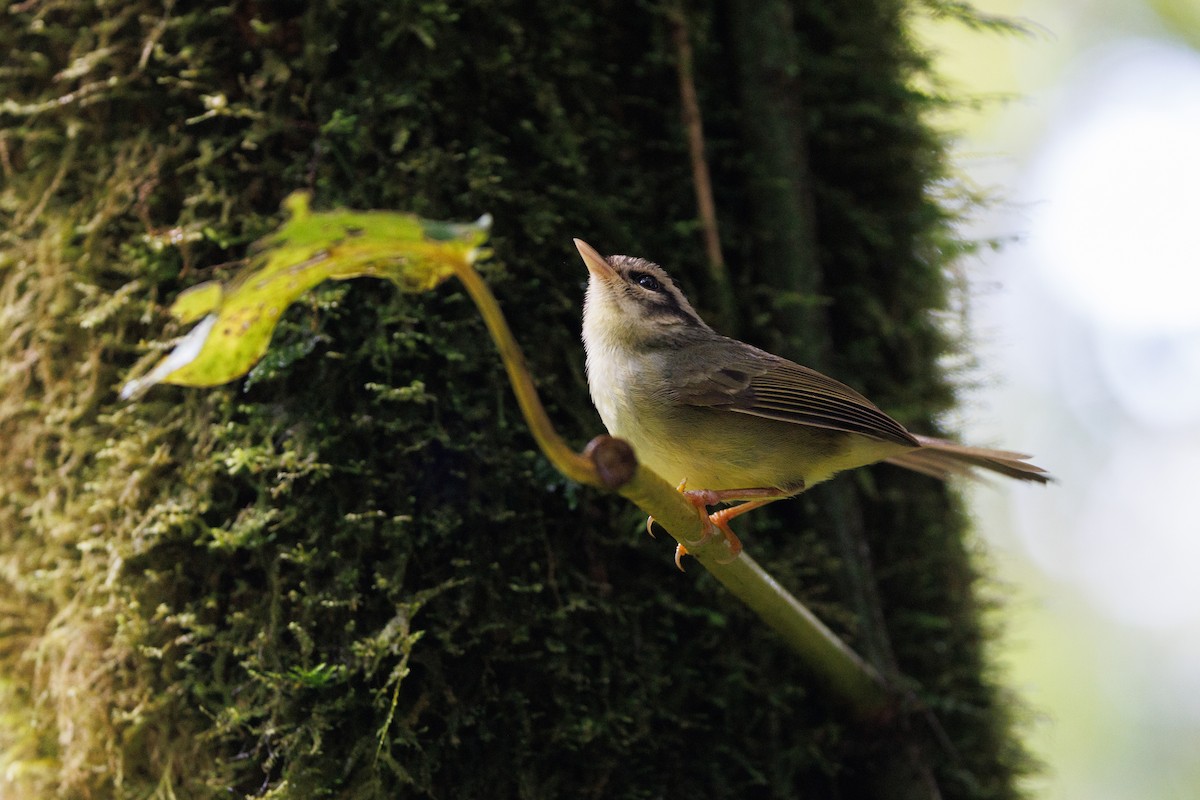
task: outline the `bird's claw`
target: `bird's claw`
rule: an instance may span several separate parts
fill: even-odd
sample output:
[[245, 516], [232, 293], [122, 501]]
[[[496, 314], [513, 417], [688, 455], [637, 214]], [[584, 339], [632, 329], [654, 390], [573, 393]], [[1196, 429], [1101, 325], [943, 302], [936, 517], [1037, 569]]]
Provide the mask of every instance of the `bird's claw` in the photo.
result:
[[[653, 538], [657, 538], [652, 529], [655, 521], [653, 515], [647, 517], [646, 526], [646, 532]], [[686, 487], [687, 481], [686, 478], [681, 481], [677, 487], [677, 491], [687, 496]]]
[[[717, 562], [721, 564], [731, 563], [742, 552], [742, 545], [739, 539], [730, 528], [727, 520], [732, 509], [723, 509], [710, 515], [707, 511], [708, 506], [722, 501], [719, 493], [708, 490], [696, 490], [690, 491], [686, 490], [687, 480], [683, 479], [676, 489], [696, 508], [704, 528], [704, 533], [696, 546], [704, 546], [712, 537], [712, 527], [720, 531], [730, 550], [730, 556]], [[678, 544], [676, 550], [673, 563], [684, 572], [681, 562], [682, 556], [690, 554], [684, 544]], [[652, 529], [654, 522], [653, 516], [648, 516], [646, 523], [646, 531], [652, 538], [656, 538]]]
[[688, 552], [683, 544], [678, 544], [674, 556], [674, 562], [680, 572], [685, 572], [680, 560], [683, 556], [688, 554]]
[[[727, 522], [731, 509], [725, 509], [709, 514], [707, 510], [707, 506], [723, 501], [718, 493], [707, 490], [686, 491], [686, 480], [679, 485], [678, 489], [691, 504], [695, 506], [704, 526], [704, 533], [697, 546], [703, 546], [711, 539], [713, 526], [720, 531], [730, 550], [730, 557], [717, 560], [718, 564], [727, 564], [736, 559], [743, 549], [740, 540], [732, 530]], [[675, 561], [676, 565], [682, 572], [681, 557], [688, 554], [686, 547], [681, 544], [676, 548]]]

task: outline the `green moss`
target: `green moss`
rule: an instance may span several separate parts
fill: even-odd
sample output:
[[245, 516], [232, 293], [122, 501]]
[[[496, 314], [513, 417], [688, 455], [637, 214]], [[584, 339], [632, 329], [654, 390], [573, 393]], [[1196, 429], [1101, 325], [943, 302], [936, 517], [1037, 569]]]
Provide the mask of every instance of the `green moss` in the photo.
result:
[[[879, 472], [861, 502], [896, 660], [957, 746], [946, 753], [920, 725], [864, 733], [811, 689], [801, 664], [707, 578], [675, 573], [666, 543], [648, 541], [625, 505], [565, 484], [534, 451], [472, 305], [451, 286], [416, 297], [371, 280], [320, 289], [288, 312], [275, 336], [272, 357], [246, 382], [213, 391], [157, 387], [137, 405], [118, 403], [115, 391], [130, 373], [160, 357], [166, 306], [180, 290], [222, 271], [277, 222], [279, 200], [295, 188], [313, 189], [318, 205], [402, 209], [445, 220], [493, 213], [495, 260], [486, 266], [560, 427], [580, 444], [600, 429], [583, 387], [578, 315], [584, 276], [569, 237], [662, 260], [690, 285], [700, 284], [691, 190], [665, 22], [641, 5], [297, 3], [90, 3], [23, 4], [0, 21], [0, 48], [10, 54], [0, 75], [0, 309], [0, 714], [0, 761], [14, 794], [69, 797], [338, 796], [853, 796], [906, 766], [915, 741], [948, 797], [1008, 797], [1019, 758], [997, 693], [983, 672], [976, 603], [955, 502], [923, 479]], [[860, 23], [858, 5], [804, 16], [802, 49], [823, 279], [838, 374], [920, 421], [950, 402], [936, 359], [947, 345], [923, 311], [942, 302], [941, 263], [929, 250], [946, 223], [922, 187], [938, 171], [936, 145], [915, 121], [921, 101], [904, 87], [910, 62], [890, 3]], [[858, 642], [862, 625], [839, 581], [843, 562], [817, 516], [792, 517], [823, 499], [817, 495], [761, 518], [746, 543], [837, 628]], [[697, 13], [697, 66], [726, 235], [737, 264], [752, 264], [757, 240], [742, 211], [741, 132], [721, 11]]]

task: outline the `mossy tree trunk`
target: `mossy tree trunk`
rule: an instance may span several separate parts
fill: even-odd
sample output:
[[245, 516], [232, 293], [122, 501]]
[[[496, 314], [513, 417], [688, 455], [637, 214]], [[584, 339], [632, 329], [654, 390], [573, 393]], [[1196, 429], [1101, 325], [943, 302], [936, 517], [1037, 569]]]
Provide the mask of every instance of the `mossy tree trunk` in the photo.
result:
[[[978, 602], [958, 504], [942, 485], [886, 468], [848, 477], [748, 521], [744, 542], [771, 571], [913, 696], [915, 712], [872, 727], [857, 723], [819, 691], [786, 648], [698, 570], [677, 574], [667, 544], [646, 539], [631, 508], [560, 479], [532, 448], [479, 318], [455, 286], [417, 297], [368, 279], [319, 289], [285, 316], [268, 357], [247, 380], [215, 391], [158, 387], [136, 405], [118, 402], [115, 391], [169, 326], [162, 309], [183, 287], [233, 269], [249, 243], [272, 228], [286, 193], [308, 187], [319, 206], [402, 209], [445, 220], [493, 213], [495, 258], [483, 268], [507, 310], [559, 427], [580, 445], [601, 430], [584, 388], [578, 324], [584, 274], [569, 239], [662, 261], [707, 309], [724, 309], [706, 288], [668, 10], [635, 3], [173, 2], [25, 1], [0, 19], [0, 171], [0, 435], [0, 710], [0, 787], [19, 796], [526, 797], [1011, 797], [1022, 762], [1002, 695], [985, 673]], [[826, 0], [821, 5], [689, 3], [685, 12], [723, 242], [736, 289], [737, 334], [835, 373], [922, 431], [952, 399], [937, 360], [948, 348], [930, 313], [944, 305], [948, 218], [924, 189], [942, 174], [938, 142], [922, 127], [899, 3]]]

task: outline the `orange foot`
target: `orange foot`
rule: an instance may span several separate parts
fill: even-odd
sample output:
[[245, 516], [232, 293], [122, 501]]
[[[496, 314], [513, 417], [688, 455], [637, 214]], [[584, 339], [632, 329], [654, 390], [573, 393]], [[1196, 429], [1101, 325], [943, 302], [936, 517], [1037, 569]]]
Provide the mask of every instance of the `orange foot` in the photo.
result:
[[[790, 494], [774, 488], [756, 488], [729, 490], [686, 490], [686, 478], [677, 488], [696, 509], [705, 525], [706, 533], [700, 544], [706, 543], [712, 534], [708, 534], [710, 524], [720, 531], [730, 550], [730, 556], [718, 563], [726, 564], [736, 559], [743, 549], [740, 540], [730, 527], [729, 521], [740, 515]], [[737, 500], [745, 501], [737, 505], [708, 514], [707, 506]], [[681, 558], [689, 552], [683, 544], [676, 547], [675, 564], [682, 572]], [[653, 516], [647, 519], [647, 531], [652, 537]]]
[[[721, 532], [729, 547], [731, 555], [728, 559], [718, 562], [723, 564], [732, 562], [740, 553], [743, 548], [739, 539], [730, 527], [729, 522], [736, 517], [789, 495], [780, 489], [744, 489], [717, 491], [704, 490], [684, 493], [688, 500], [695, 505], [702, 515], [706, 514], [707, 505], [734, 500], [744, 500], [740, 504], [719, 510], [706, 517]], [[682, 555], [687, 553], [686, 548], [677, 548], [676, 559], [677, 566]]]
[[[741, 541], [729, 526], [728, 520], [744, 512], [745, 504], [720, 510], [711, 514], [707, 514], [707, 505], [712, 501], [712, 493], [705, 491], [685, 491], [682, 483], [679, 489], [690, 503], [695, 506], [705, 526], [706, 533], [700, 544], [708, 542], [708, 522], [720, 531], [728, 546], [730, 553], [729, 557], [717, 563], [726, 564], [736, 559], [743, 549]], [[674, 558], [677, 568], [683, 571], [681, 558], [689, 553], [684, 545], [678, 544]]]

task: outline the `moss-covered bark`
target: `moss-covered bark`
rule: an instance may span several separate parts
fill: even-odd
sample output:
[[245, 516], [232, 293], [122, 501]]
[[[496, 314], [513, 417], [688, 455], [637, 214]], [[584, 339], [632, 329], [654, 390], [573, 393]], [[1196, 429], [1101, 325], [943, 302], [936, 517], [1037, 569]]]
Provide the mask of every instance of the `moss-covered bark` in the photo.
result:
[[[577, 330], [584, 275], [569, 242], [579, 234], [603, 249], [655, 257], [699, 291], [704, 281], [667, 19], [646, 4], [293, 2], [175, 3], [32, 0], [11, 6], [0, 23], [0, 172], [0, 436], [0, 777], [15, 796], [532, 797], [865, 797], [896, 783], [919, 796], [1010, 798], [1020, 759], [1000, 693], [987, 678], [961, 514], [940, 485], [885, 469], [841, 480], [871, 553], [867, 600], [850, 600], [846, 549], [833, 540], [821, 490], [757, 520], [745, 543], [852, 643], [864, 647], [862, 601], [890, 651], [881, 667], [905, 675], [954, 746], [942, 746], [923, 714], [865, 731], [818, 693], [773, 636], [703, 576], [680, 576], [625, 505], [564, 483], [533, 451], [479, 319], [455, 287], [415, 297], [370, 280], [323, 288], [288, 313], [266, 361], [241, 384], [214, 391], [159, 387], [137, 405], [118, 403], [115, 391], [167, 324], [161, 309], [180, 290], [224, 267], [276, 221], [279, 201], [294, 188], [311, 188], [319, 205], [402, 209], [441, 219], [495, 215], [495, 259], [486, 268], [560, 427], [580, 444], [600, 429], [586, 398]], [[723, 234], [739, 293], [743, 334], [785, 352], [802, 352], [778, 317], [794, 307], [824, 307], [825, 366], [913, 424], [926, 423], [951, 400], [937, 361], [946, 345], [928, 314], [943, 302], [945, 216], [923, 190], [939, 174], [938, 147], [917, 120], [922, 101], [906, 83], [914, 64], [893, 2], [792, 8], [816, 278], [790, 288], [755, 266], [771, 241], [756, 220], [753, 118], [740, 113], [753, 49], [737, 46], [723, 4], [694, 4], [689, 17]]]

